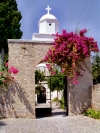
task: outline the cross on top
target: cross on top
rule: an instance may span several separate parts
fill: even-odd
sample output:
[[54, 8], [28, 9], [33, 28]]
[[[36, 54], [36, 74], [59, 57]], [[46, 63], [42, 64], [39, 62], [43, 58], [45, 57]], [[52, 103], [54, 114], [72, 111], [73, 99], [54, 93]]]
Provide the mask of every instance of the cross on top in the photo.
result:
[[49, 12], [51, 9], [48, 5], [47, 8], [44, 9], [46, 9], [48, 14], [49, 14]]

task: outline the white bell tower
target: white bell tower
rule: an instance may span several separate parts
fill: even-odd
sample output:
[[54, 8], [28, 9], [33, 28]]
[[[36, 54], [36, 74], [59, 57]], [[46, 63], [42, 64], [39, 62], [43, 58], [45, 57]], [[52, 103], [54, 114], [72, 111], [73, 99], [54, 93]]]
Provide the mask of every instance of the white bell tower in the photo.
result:
[[59, 25], [57, 18], [53, 15], [48, 12], [52, 9], [48, 6], [47, 5], [46, 11], [47, 9], [47, 14], [41, 17], [41, 19], [39, 21], [39, 33], [44, 33], [51, 34], [55, 33], [54, 34], [57, 32], [59, 32], [59, 28], [58, 23]]
[[43, 15], [40, 19], [38, 23], [39, 29], [39, 33], [34, 33], [32, 39], [32, 40], [39, 41], [39, 40], [42, 41], [51, 41], [52, 40], [53, 41], [54, 40], [54, 36], [51, 35], [53, 34], [57, 34], [55, 33], [59, 32], [59, 23], [57, 19], [54, 15], [50, 14], [50, 11], [51, 9], [48, 5], [46, 9], [47, 10], [47, 14]]

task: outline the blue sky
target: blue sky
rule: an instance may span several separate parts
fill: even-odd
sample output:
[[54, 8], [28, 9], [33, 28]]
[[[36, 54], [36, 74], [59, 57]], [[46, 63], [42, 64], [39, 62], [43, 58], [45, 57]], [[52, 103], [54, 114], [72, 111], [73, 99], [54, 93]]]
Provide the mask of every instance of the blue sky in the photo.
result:
[[98, 43], [99, 49], [100, 47], [100, 6], [100, 0], [16, 0], [16, 1], [18, 5], [18, 10], [21, 11], [22, 16], [21, 25], [21, 29], [23, 32], [22, 40], [23, 39], [29, 39], [29, 41], [32, 37], [33, 32], [34, 33], [38, 33], [38, 22], [41, 17], [47, 13], [48, 12], [44, 9], [49, 5], [52, 10], [49, 12], [52, 14], [57, 18], [60, 24], [59, 26], [60, 30], [60, 34], [62, 30], [65, 29], [69, 32], [71, 31], [75, 31], [77, 24], [79, 23], [78, 27], [81, 29], [85, 29], [83, 28], [89, 29], [87, 36], [91, 36], [94, 37], [95, 41], [99, 42]]

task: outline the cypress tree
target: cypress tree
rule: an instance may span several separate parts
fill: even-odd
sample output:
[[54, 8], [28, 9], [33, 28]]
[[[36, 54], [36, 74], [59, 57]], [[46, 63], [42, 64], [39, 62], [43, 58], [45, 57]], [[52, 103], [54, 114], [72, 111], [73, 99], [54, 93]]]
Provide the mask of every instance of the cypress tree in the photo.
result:
[[20, 21], [22, 17], [20, 11], [18, 11], [16, 0], [0, 0], [0, 45], [1, 51], [3, 47], [4, 48], [4, 52], [7, 53], [8, 53], [8, 46], [7, 39], [20, 39], [22, 35], [22, 31], [20, 29], [21, 24]]

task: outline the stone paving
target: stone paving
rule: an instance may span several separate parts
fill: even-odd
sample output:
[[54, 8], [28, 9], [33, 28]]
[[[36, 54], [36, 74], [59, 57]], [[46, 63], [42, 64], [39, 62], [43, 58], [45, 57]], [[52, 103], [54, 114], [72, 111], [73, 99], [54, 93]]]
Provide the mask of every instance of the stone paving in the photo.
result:
[[94, 119], [82, 116], [72, 116], [64, 117], [61, 116], [57, 117], [49, 117], [37, 119], [19, 119], [14, 118], [8, 119], [0, 120], [0, 133], [100, 133], [100, 121], [98, 120], [94, 120]]
[[[53, 110], [53, 117], [49, 117], [34, 119], [28, 119], [16, 118], [6, 119], [0, 120], [0, 133], [100, 133], [100, 121], [98, 120], [93, 119], [85, 116], [80, 115], [78, 116], [68, 116], [64, 117], [63, 115], [64, 111], [63, 110], [61, 114], [60, 111], [62, 110], [57, 109], [55, 110], [57, 111]], [[58, 115], [55, 115], [55, 112], [58, 112]]]
[[[38, 128], [35, 128], [35, 133], [100, 133], [100, 121], [85, 117], [81, 116], [71, 116], [67, 117], [63, 117], [65, 118], [59, 117], [52, 117], [51, 119], [46, 118], [38, 120], [35, 121], [35, 126], [38, 126]], [[39, 127], [38, 125], [39, 123]]]
[[80, 115], [78, 116], [65, 116], [65, 111], [61, 109], [60, 110], [58, 105], [58, 107], [54, 105], [53, 108], [52, 113], [52, 117], [39, 118], [35, 119], [26, 119], [18, 118], [4, 119], [0, 120], [0, 133], [100, 133], [100, 120], [96, 120], [85, 116]]

